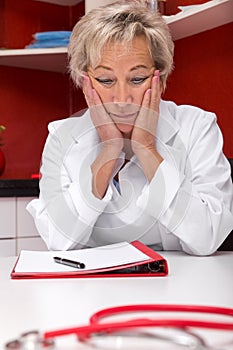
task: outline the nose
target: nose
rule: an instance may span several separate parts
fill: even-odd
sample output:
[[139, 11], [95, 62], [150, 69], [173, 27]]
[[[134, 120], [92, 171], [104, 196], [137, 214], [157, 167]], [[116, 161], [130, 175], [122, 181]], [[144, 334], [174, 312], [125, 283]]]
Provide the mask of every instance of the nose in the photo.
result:
[[118, 103], [124, 104], [128, 104], [133, 102], [133, 96], [132, 96], [130, 87], [125, 83], [120, 83], [120, 82], [116, 84], [113, 93], [113, 102]]

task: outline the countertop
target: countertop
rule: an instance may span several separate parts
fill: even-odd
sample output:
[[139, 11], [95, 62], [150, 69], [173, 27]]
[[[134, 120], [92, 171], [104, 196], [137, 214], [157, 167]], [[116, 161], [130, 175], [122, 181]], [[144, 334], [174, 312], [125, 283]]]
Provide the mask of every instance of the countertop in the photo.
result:
[[39, 195], [39, 180], [37, 179], [0, 179], [0, 197], [35, 197]]
[[[0, 179], [0, 197], [25, 197], [38, 196], [39, 194], [39, 179]], [[230, 158], [229, 161], [231, 166], [231, 170], [232, 178], [233, 180], [233, 158]]]
[[[161, 304], [215, 306], [233, 308], [233, 283], [232, 274], [233, 252], [218, 252], [208, 257], [190, 256], [181, 252], [164, 252], [160, 252], [167, 260], [169, 267], [169, 276], [161, 277], [97, 278], [37, 279], [29, 279], [13, 280], [9, 277], [17, 257], [0, 258], [0, 279], [1, 283], [0, 294], [0, 327], [1, 331], [0, 350], [5, 349], [4, 344], [16, 338], [22, 333], [32, 330], [38, 330], [42, 332], [74, 327], [89, 324], [89, 319], [92, 314], [106, 308], [124, 305], [153, 304]], [[232, 332], [221, 332], [217, 330], [198, 330], [192, 329], [193, 332], [203, 337], [209, 346], [224, 349], [232, 349]], [[56, 338], [57, 345], [56, 349], [62, 350], [67, 349], [87, 349], [75, 336]], [[196, 316], [188, 314], [187, 318], [222, 321], [229, 322], [233, 320], [219, 315], [205, 315], [197, 314]], [[157, 314], [150, 313], [148, 317], [158, 319], [161, 313]], [[175, 318], [183, 317], [179, 313], [175, 315], [170, 313], [168, 317]], [[111, 320], [119, 320], [121, 315], [109, 319]], [[122, 315], [123, 320], [130, 319], [130, 315], [126, 316]], [[146, 314], [142, 313], [139, 317], [145, 318]], [[170, 345], [167, 349], [174, 349], [174, 345]], [[63, 341], [62, 345], [58, 341]]]

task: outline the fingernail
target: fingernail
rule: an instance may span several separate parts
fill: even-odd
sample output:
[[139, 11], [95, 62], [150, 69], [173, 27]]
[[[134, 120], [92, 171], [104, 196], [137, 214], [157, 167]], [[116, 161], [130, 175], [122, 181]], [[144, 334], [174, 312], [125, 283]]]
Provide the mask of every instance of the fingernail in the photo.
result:
[[87, 82], [89, 78], [86, 72], [83, 72], [82, 75], [83, 81]]
[[157, 83], [159, 80], [159, 76], [158, 75], [154, 75], [153, 80], [154, 83]]

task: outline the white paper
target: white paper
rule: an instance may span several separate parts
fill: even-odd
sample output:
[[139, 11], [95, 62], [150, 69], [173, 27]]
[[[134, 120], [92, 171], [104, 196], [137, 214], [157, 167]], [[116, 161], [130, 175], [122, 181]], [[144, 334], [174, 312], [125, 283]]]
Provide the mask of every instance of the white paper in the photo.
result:
[[[22, 273], [40, 273], [59, 272], [80, 271], [92, 270], [117, 266], [148, 260], [150, 258], [132, 245], [126, 242], [120, 242], [122, 243], [113, 244], [101, 247], [67, 251], [32, 251], [22, 250], [15, 268], [15, 272]], [[54, 256], [65, 258], [84, 263], [86, 267], [82, 270], [57, 263], [53, 259]]]

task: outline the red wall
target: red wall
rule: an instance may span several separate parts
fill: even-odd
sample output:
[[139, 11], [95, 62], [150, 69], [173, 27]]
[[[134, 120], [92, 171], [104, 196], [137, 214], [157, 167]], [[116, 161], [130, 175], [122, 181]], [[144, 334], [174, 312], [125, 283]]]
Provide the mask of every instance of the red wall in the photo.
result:
[[[5, 154], [7, 162], [6, 170], [1, 178], [30, 178], [31, 174], [39, 171], [41, 154], [47, 134], [47, 125], [49, 121], [66, 117], [71, 113], [85, 108], [86, 104], [81, 91], [75, 91], [67, 75], [56, 73], [0, 66], [0, 124], [4, 124], [8, 128], [4, 133], [4, 140], [5, 144], [2, 148]], [[233, 144], [232, 140], [233, 122], [231, 115], [233, 107], [232, 93], [233, 89], [232, 74], [233, 50], [232, 43], [233, 25], [229, 24], [191, 37], [180, 40], [175, 43], [175, 69], [169, 80], [164, 98], [172, 100], [178, 103], [187, 103], [199, 106], [216, 113], [225, 139], [224, 150], [228, 157], [233, 157]], [[4, 19], [0, 23], [0, 46], [10, 48], [22, 48], [30, 42], [32, 34], [38, 31], [49, 30], [71, 30], [74, 24], [84, 12], [84, 1], [73, 8], [54, 5], [28, 0], [5, 0], [0, 2], [0, 17]], [[183, 0], [182, 4], [187, 5], [188, 0]]]
[[63, 30], [71, 30], [74, 24], [84, 12], [84, 1], [73, 7], [67, 6], [61, 6], [39, 1], [25, 0], [15, 1], [17, 0], [1, 0], [0, 10], [1, 12], [1, 21], [2, 23], [0, 28], [3, 31], [0, 37], [0, 45], [3, 47], [15, 49], [19, 48], [23, 48], [32, 41], [32, 34], [42, 31]]
[[[39, 173], [41, 154], [47, 134], [47, 126], [48, 122], [53, 120], [67, 117], [73, 109], [71, 105], [70, 91], [74, 101], [73, 104], [84, 108], [85, 104], [82, 92], [73, 90], [68, 76], [63, 74], [36, 70], [0, 66], [0, 125], [3, 124], [7, 128], [3, 135], [4, 139], [4, 145], [2, 148], [6, 158], [6, 168], [4, 173], [0, 178], [30, 178], [32, 173]], [[73, 26], [84, 12], [84, 2], [81, 3], [74, 7], [53, 5], [37, 1], [27, 0], [22, 0], [18, 1], [12, 0], [0, 0], [0, 47], [9, 48], [23, 48], [32, 41], [32, 34], [39, 31], [56, 30], [71, 30]]]
[[175, 42], [175, 68], [169, 80], [167, 89], [164, 98], [172, 100], [179, 104], [192, 104], [213, 112], [217, 114], [218, 119], [218, 123], [223, 133], [225, 142], [224, 147], [225, 154], [229, 157], [233, 158], [233, 120], [232, 116], [233, 106], [233, 99], [232, 95], [233, 89], [233, 43], [232, 39], [233, 35], [233, 23], [231, 23], [190, 37], [179, 40]]

